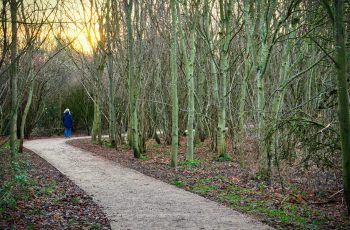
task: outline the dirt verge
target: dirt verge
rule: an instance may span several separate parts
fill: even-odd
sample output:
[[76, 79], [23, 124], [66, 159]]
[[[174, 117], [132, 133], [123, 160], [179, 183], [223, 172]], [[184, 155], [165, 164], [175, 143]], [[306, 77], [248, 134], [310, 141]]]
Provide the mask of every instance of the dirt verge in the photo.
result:
[[65, 176], [47, 162], [28, 149], [21, 155], [21, 160], [27, 161], [29, 166], [28, 177], [28, 184], [25, 193], [20, 201], [19, 199], [15, 208], [7, 208], [0, 213], [0, 229], [111, 229], [110, 224], [108, 220], [100, 207], [92, 201], [92, 198]]

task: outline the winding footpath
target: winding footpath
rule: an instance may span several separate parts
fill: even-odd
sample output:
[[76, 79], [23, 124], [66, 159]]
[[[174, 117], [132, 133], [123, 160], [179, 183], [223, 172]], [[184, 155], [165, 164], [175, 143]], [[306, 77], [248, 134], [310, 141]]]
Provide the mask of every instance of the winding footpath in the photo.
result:
[[231, 229], [269, 229], [271, 228], [231, 209], [223, 206], [199, 196], [147, 176], [131, 169], [123, 167], [113, 162], [106, 160], [91, 153], [71, 146], [65, 143], [66, 139], [61, 138], [45, 139], [26, 141], [23, 145], [37, 154], [47, 161], [64, 174], [80, 187], [93, 197], [95, 202], [101, 205], [111, 223], [112, 229], [165, 229]]

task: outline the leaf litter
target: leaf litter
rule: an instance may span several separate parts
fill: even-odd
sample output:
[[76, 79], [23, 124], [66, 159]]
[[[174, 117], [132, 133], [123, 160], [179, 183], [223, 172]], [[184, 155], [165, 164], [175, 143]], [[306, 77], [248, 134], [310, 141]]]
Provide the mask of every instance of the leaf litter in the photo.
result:
[[92, 198], [65, 176], [47, 162], [31, 151], [27, 150], [21, 156], [22, 160], [27, 160], [29, 164], [28, 177], [29, 175], [29, 186], [26, 192], [25, 199], [18, 200], [15, 208], [6, 208], [0, 212], [0, 229], [102, 229], [111, 229], [109, 221], [106, 216], [101, 207], [94, 203]]

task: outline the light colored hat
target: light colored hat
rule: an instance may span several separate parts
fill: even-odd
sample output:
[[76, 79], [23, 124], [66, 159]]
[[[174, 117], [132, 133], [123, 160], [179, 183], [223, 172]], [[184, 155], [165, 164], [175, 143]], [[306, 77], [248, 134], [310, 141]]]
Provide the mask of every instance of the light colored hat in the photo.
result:
[[69, 112], [70, 114], [70, 110], [67, 108], [66, 108], [63, 113]]

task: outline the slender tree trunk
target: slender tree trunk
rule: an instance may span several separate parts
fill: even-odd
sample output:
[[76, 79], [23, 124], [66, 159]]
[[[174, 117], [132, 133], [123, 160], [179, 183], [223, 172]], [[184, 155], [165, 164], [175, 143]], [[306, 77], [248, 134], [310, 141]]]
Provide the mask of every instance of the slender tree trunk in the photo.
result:
[[99, 54], [95, 53], [94, 56], [94, 60], [95, 70], [97, 70], [93, 72], [93, 78], [95, 79], [94, 98], [95, 98], [94, 103], [94, 117], [92, 131], [92, 141], [101, 145], [102, 143], [102, 94], [102, 79], [104, 71], [105, 66], [106, 58], [103, 54]]
[[278, 123], [280, 115], [281, 108], [283, 104], [283, 99], [285, 95], [286, 89], [285, 85], [286, 85], [291, 65], [290, 57], [290, 53], [293, 46], [292, 37], [294, 37], [294, 32], [289, 35], [290, 40], [288, 38], [283, 46], [283, 49], [281, 58], [283, 61], [279, 73], [279, 77], [277, 86], [277, 90], [274, 94], [274, 97], [272, 103], [271, 113], [272, 117], [270, 118], [272, 122], [270, 123], [272, 124], [270, 128], [273, 135], [271, 135], [271, 142], [267, 141], [267, 150], [269, 153], [272, 148], [276, 154], [276, 150], [274, 147], [278, 146], [279, 140]]
[[101, 101], [100, 97], [96, 92], [94, 100], [94, 116], [92, 130], [92, 142], [95, 143], [102, 144], [101, 133], [101, 113], [100, 109], [101, 109], [100, 103]]
[[187, 143], [186, 160], [193, 160], [194, 142], [194, 115], [195, 111], [194, 100], [194, 78], [193, 74], [194, 70], [195, 45], [195, 33], [194, 29], [191, 29], [190, 40], [190, 52], [187, 64], [186, 73], [187, 84], [188, 90], [188, 112], [187, 131], [188, 129]]
[[196, 128], [197, 132], [195, 134], [195, 143], [198, 143], [198, 141], [204, 142], [207, 135], [206, 129], [205, 128], [205, 124], [208, 113], [208, 107], [210, 98], [208, 95], [211, 90], [208, 90], [207, 72], [206, 69], [207, 59], [208, 52], [209, 50], [203, 40], [197, 39], [199, 43], [199, 52], [198, 56], [199, 60], [198, 79], [198, 84], [195, 86], [198, 97], [196, 98], [198, 102], [198, 107], [197, 111], [199, 111], [196, 116]]
[[116, 147], [116, 117], [114, 103], [114, 89], [113, 68], [113, 55], [111, 49], [111, 34], [110, 27], [111, 27], [109, 18], [110, 16], [110, 0], [108, 0], [107, 3], [106, 25], [106, 32], [107, 48], [108, 70], [108, 76], [109, 82], [108, 86], [109, 104], [109, 136], [110, 142], [113, 147]]
[[[94, 99], [95, 97], [94, 106], [94, 116], [92, 132], [92, 141], [96, 143], [96, 138], [98, 144], [102, 146], [102, 112], [103, 106], [102, 101], [103, 75], [106, 63], [106, 50], [104, 46], [104, 41], [105, 33], [104, 28], [105, 28], [102, 24], [103, 18], [99, 14], [99, 19], [98, 17], [100, 27], [99, 28], [99, 34], [102, 36], [101, 41], [98, 41], [97, 45], [94, 49], [93, 58], [94, 69], [92, 73], [92, 77], [94, 80]], [[92, 48], [94, 46], [91, 44]], [[92, 11], [92, 6], [91, 9]]]
[[[307, 82], [305, 85], [305, 99], [307, 103], [307, 106], [306, 111], [312, 111], [319, 105], [319, 101], [318, 97], [316, 98], [315, 99], [316, 95], [319, 95], [319, 91], [317, 85], [318, 84], [319, 84], [318, 80], [317, 71], [313, 68], [309, 71], [308, 75]], [[311, 55], [315, 57], [315, 51], [314, 44], [307, 44], [306, 52]], [[308, 61], [308, 65], [312, 65], [315, 59], [311, 57]]]
[[228, 1], [227, 5], [221, 0], [219, 1], [220, 13], [220, 34], [219, 32], [220, 38], [220, 80], [219, 97], [218, 120], [218, 125], [217, 130], [218, 128], [217, 139], [217, 148], [218, 156], [224, 157], [227, 156], [225, 138], [226, 129], [225, 131], [226, 121], [226, 108], [227, 86], [226, 86], [228, 67], [228, 49], [230, 38], [231, 30], [229, 26], [231, 16], [232, 0]]
[[[191, 22], [189, 30], [189, 45], [187, 48], [186, 41], [186, 37], [184, 29], [181, 22], [179, 25], [181, 33], [181, 45], [184, 59], [185, 69], [185, 73], [187, 85], [188, 93], [188, 109], [187, 130], [187, 143], [186, 160], [193, 160], [194, 144], [194, 115], [195, 111], [194, 100], [194, 75], [193, 77], [194, 69], [194, 64], [196, 49], [195, 43], [196, 37], [196, 32], [194, 22]], [[188, 12], [187, 5], [185, 5], [185, 14], [188, 18]]]
[[144, 51], [145, 49], [143, 39], [145, 27], [145, 22], [147, 21], [146, 14], [142, 9], [143, 5], [143, 1], [138, 1], [135, 7], [136, 34], [137, 38], [137, 51], [138, 49], [137, 56], [137, 72], [134, 77], [135, 87], [134, 91], [135, 93], [135, 102], [137, 125], [138, 144], [139, 154], [146, 154], [146, 128], [147, 120], [145, 116], [145, 101], [138, 103], [140, 97], [144, 97], [145, 93], [140, 86], [146, 84], [145, 75], [145, 61], [143, 60], [144, 56]]
[[171, 55], [170, 59], [171, 75], [171, 90], [172, 112], [172, 136], [171, 159], [171, 167], [177, 167], [178, 140], [178, 107], [177, 84], [177, 53], [176, 55], [177, 49], [177, 35], [176, 28], [177, 22], [176, 4], [176, 0], [170, 0], [171, 16], [172, 17], [171, 22]]
[[238, 115], [239, 119], [238, 136], [237, 134], [236, 146], [238, 145], [237, 142], [240, 143], [237, 149], [238, 149], [238, 153], [240, 160], [240, 164], [243, 168], [244, 166], [243, 154], [244, 152], [244, 141], [246, 134], [245, 136], [245, 131], [244, 126], [245, 128], [246, 115], [245, 108], [247, 91], [248, 89], [248, 82], [250, 74], [251, 69], [251, 65], [247, 59], [244, 65], [244, 73], [240, 89], [239, 108]]
[[[207, 43], [208, 43], [210, 58], [210, 75], [212, 91], [212, 96], [213, 100], [212, 103], [214, 108], [213, 115], [213, 124], [217, 125], [218, 119], [219, 97], [218, 77], [218, 73], [217, 66], [215, 62], [216, 57], [215, 53], [215, 49], [212, 38], [212, 35], [210, 31], [210, 19], [209, 0], [205, 0], [204, 5], [204, 29]], [[215, 127], [211, 130], [212, 134], [211, 136], [212, 138], [212, 151], [217, 150], [217, 128]]]
[[[33, 45], [31, 39], [30, 29], [28, 25], [24, 24], [26, 43], [29, 45], [27, 55], [27, 63], [28, 67], [27, 71], [28, 75], [27, 77], [29, 85], [29, 90], [27, 99], [24, 111], [23, 112], [20, 125], [20, 137], [19, 152], [22, 153], [23, 151], [23, 147], [25, 132], [25, 128], [27, 116], [29, 112], [31, 105], [33, 96], [35, 75], [34, 72], [33, 51]], [[24, 7], [22, 3], [21, 8], [23, 14], [24, 16]]]
[[259, 17], [259, 32], [261, 43], [260, 51], [258, 55], [258, 59], [256, 67], [256, 76], [257, 98], [257, 118], [258, 128], [259, 152], [259, 163], [260, 161], [259, 169], [260, 173], [268, 178], [269, 178], [270, 174], [270, 156], [267, 150], [265, 143], [265, 125], [266, 121], [265, 106], [265, 99], [264, 78], [266, 70], [266, 66], [268, 62], [268, 56], [267, 31], [267, 24], [266, 11], [269, 10], [266, 2], [258, 2], [257, 5]]
[[129, 96], [130, 118], [129, 120], [131, 128], [131, 136], [133, 152], [135, 158], [140, 158], [141, 155], [139, 145], [138, 125], [137, 106], [137, 83], [135, 79], [135, 75], [134, 70], [135, 67], [133, 45], [133, 35], [131, 19], [133, 4], [133, 0], [125, 1], [126, 13], [127, 30], [128, 44], [128, 86]]
[[132, 32], [131, 17], [133, 0], [124, 0], [124, 4], [126, 17], [127, 35], [128, 63], [128, 122], [127, 137], [128, 143], [131, 148], [133, 148], [134, 144], [133, 132], [132, 128], [133, 126], [132, 122], [133, 122], [132, 116], [133, 106], [132, 102], [133, 100], [133, 95], [132, 78], [134, 70], [133, 51], [133, 43], [131, 42], [132, 38]]
[[10, 68], [11, 84], [11, 114], [10, 137], [10, 150], [13, 158], [16, 154], [17, 127], [18, 99], [17, 80], [17, 65], [16, 67], [17, 59], [17, 22], [18, 4], [17, 0], [10, 0], [11, 22], [11, 29], [12, 33], [11, 44], [11, 64]]
[[34, 75], [33, 70], [34, 72], [33, 65], [32, 56], [30, 53], [29, 60], [30, 64], [28, 78], [30, 82], [28, 95], [26, 105], [22, 115], [20, 130], [20, 141], [19, 152], [22, 153], [23, 151], [23, 145], [25, 132], [25, 128], [27, 116], [29, 112], [32, 102], [34, 87], [35, 83], [34, 79]]
[[349, 107], [349, 102], [347, 76], [346, 72], [347, 70], [347, 61], [345, 44], [344, 23], [344, 0], [334, 0], [334, 10], [335, 8], [334, 19], [335, 34], [336, 60], [337, 79], [338, 99], [338, 116], [340, 129], [342, 150], [343, 160], [343, 179], [344, 193], [348, 211], [350, 214], [350, 130]]
[[[243, 5], [244, 25], [246, 37], [246, 59], [244, 63], [244, 74], [242, 80], [240, 91], [239, 108], [239, 118], [238, 139], [239, 143], [243, 143], [242, 137], [243, 139], [245, 136], [245, 125], [246, 117], [245, 106], [247, 93], [248, 81], [251, 74], [252, 69], [254, 69], [254, 64], [255, 56], [254, 58], [253, 39], [254, 23], [251, 17], [250, 11], [254, 9], [250, 9], [251, 0], [244, 0]], [[240, 157], [241, 158], [240, 162], [243, 166], [243, 146], [245, 145], [241, 144], [238, 149]]]
[[102, 89], [102, 78], [105, 66], [105, 56], [99, 57], [100, 56], [95, 56], [94, 60], [95, 58], [96, 71], [93, 77], [95, 78], [95, 82], [94, 95], [95, 100], [94, 101], [94, 117], [92, 131], [92, 141], [101, 145], [102, 143], [102, 110], [101, 112], [102, 106], [102, 99], [101, 95]]

